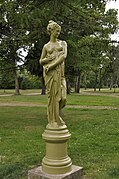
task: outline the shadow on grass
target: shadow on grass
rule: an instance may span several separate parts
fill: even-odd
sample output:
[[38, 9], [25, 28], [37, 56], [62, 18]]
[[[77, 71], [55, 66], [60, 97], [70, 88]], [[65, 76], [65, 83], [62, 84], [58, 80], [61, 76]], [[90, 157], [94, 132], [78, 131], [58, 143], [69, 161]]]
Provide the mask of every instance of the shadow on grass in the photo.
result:
[[112, 179], [115, 178], [119, 179], [119, 166], [115, 167], [113, 167], [109, 169], [108, 170], [108, 174]]

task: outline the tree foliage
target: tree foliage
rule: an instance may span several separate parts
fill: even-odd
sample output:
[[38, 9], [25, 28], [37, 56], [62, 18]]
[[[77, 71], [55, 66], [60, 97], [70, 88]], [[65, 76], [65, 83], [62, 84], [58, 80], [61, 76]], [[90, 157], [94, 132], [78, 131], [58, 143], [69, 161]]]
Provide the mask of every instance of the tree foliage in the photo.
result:
[[41, 74], [41, 68], [39, 64], [39, 60], [41, 52], [43, 46], [48, 40], [48, 36], [46, 30], [47, 25], [49, 20], [52, 19], [60, 24], [62, 28], [61, 34], [60, 38], [66, 40], [68, 44], [68, 57], [66, 61], [66, 73], [67, 77], [71, 75], [78, 76], [86, 71], [90, 71], [91, 70], [95, 71], [102, 63], [106, 64], [105, 57], [110, 55], [109, 54], [110, 34], [114, 33], [117, 27], [118, 23], [116, 15], [117, 15], [117, 10], [111, 9], [106, 12], [105, 10], [106, 4], [105, 0], [97, 1], [99, 0], [83, 0], [85, 1], [77, 0], [73, 1], [69, 0], [18, 0], [6, 0], [1, 2], [1, 15], [0, 19], [1, 35], [0, 33], [1, 41], [1, 56], [4, 61], [7, 62], [8, 66], [12, 64], [14, 70], [17, 62], [23, 61], [20, 55], [21, 53], [20, 49], [23, 48], [28, 50], [28, 54], [25, 60], [25, 65], [28, 70], [33, 74], [40, 76]]

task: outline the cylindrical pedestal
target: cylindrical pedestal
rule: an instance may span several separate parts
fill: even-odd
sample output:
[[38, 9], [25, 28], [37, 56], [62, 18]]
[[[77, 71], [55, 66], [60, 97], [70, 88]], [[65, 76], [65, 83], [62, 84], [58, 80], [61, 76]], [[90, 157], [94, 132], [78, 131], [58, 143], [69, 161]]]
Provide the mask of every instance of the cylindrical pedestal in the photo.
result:
[[46, 143], [46, 156], [43, 158], [42, 163], [42, 170], [47, 173], [50, 174], [63, 174], [71, 171], [72, 167], [72, 163], [70, 158], [67, 153], [67, 142], [69, 139], [71, 135], [68, 130], [66, 125], [60, 126], [54, 126], [48, 125], [46, 128], [46, 129], [42, 135], [42, 136]]

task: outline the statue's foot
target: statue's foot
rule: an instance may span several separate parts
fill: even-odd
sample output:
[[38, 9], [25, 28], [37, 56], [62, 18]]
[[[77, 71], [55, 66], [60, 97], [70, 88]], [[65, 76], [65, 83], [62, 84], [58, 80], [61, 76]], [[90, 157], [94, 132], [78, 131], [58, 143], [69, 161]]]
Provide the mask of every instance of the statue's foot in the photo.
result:
[[50, 127], [57, 128], [58, 126], [57, 122], [52, 121], [52, 122], [47, 125]]

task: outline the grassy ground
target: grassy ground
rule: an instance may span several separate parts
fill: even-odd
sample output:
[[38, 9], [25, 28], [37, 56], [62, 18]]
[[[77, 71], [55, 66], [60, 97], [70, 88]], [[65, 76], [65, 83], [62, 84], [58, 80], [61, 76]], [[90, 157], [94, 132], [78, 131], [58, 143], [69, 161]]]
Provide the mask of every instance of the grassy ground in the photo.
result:
[[[68, 153], [72, 159], [74, 165], [84, 166], [85, 179], [119, 179], [119, 110], [109, 110], [87, 109], [68, 109], [64, 108], [65, 119], [66, 123], [70, 132], [71, 132], [72, 136], [69, 142]], [[47, 123], [46, 108], [44, 107], [2, 107], [1, 105], [0, 110], [0, 179], [23, 179], [27, 178], [28, 169], [41, 164], [42, 159], [45, 154], [45, 144], [41, 136], [44, 130]], [[68, 97], [68, 104], [89, 105], [103, 105], [108, 106], [107, 102], [112, 106], [119, 107], [118, 98], [110, 96], [106, 96], [82, 95], [77, 95], [73, 94]], [[35, 103], [47, 104], [47, 97], [38, 95], [34, 96], [26, 96], [20, 95], [22, 96], [0, 97], [0, 102], [19, 102]]]
[[[39, 89], [31, 89], [21, 90], [20, 88], [20, 94], [24, 94], [35, 93], [41, 93], [41, 90]], [[15, 89], [6, 89], [4, 92], [4, 89], [0, 89], [0, 95], [10, 94], [14, 95], [15, 93]]]
[[[67, 96], [67, 105], [71, 105], [92, 106], [106, 106], [119, 107], [119, 96], [111, 95], [113, 96], [108, 95], [104, 95], [103, 93], [99, 95], [95, 94], [97, 95], [84, 94], [86, 93], [76, 94], [72, 93], [72, 94]], [[7, 96], [0, 96], [0, 102], [11, 102], [18, 103], [37, 104], [47, 104], [47, 97], [46, 95], [42, 95], [38, 94], [39, 95], [35, 95], [31, 94], [33, 95], [23, 95], [15, 96], [17, 95]]]
[[21, 176], [26, 175], [27, 173], [28, 166], [32, 166], [35, 164], [39, 164], [41, 163], [41, 159], [43, 156], [44, 148], [44, 144], [41, 138], [41, 134], [42, 134], [45, 127], [46, 121], [46, 108], [41, 109], [43, 108], [31, 107], [33, 108], [27, 107], [0, 107], [0, 134], [1, 138], [0, 145], [1, 145], [0, 149], [0, 153], [2, 157], [2, 159], [0, 167], [0, 178], [2, 179], [4, 175], [6, 178], [10, 178], [14, 179]]
[[[108, 88], [104, 88], [99, 91], [98, 89], [94, 92], [94, 89], [92, 88], [93, 89], [89, 88], [90, 89], [86, 88], [88, 89], [81, 88], [80, 92], [81, 91], [82, 92], [86, 92], [100, 93], [113, 94], [114, 92], [115, 91], [115, 94], [119, 95], [119, 88], [116, 88], [114, 91], [114, 88], [111, 89], [111, 90]], [[20, 92], [21, 94], [36, 93], [41, 93], [41, 90], [39, 89], [31, 89], [21, 90], [20, 88]], [[5, 92], [4, 89], [0, 89], [0, 94], [14, 94], [15, 92], [14, 88], [13, 90], [9, 89], [5, 89]], [[74, 89], [71, 90], [74, 91]]]

